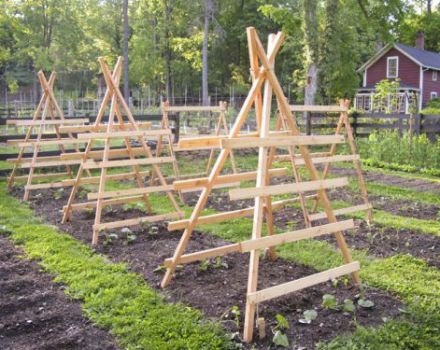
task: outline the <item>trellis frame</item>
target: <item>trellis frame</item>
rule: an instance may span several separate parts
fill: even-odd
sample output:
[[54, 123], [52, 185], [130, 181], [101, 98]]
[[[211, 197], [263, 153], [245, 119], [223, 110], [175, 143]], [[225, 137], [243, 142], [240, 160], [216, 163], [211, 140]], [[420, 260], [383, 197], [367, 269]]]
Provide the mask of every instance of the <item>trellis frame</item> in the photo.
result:
[[[159, 164], [170, 163], [174, 162], [174, 157], [155, 157], [145, 141], [145, 136], [154, 136], [169, 135], [171, 130], [141, 130], [134, 118], [119, 88], [119, 84], [122, 72], [123, 57], [119, 57], [112, 74], [104, 58], [100, 57], [99, 62], [107, 85], [107, 89], [96, 119], [94, 127], [98, 132], [78, 134], [79, 139], [87, 140], [86, 150], [81, 154], [81, 161], [67, 204], [63, 209], [63, 223], [70, 219], [73, 210], [80, 210], [86, 208], [95, 208], [95, 219], [93, 227], [92, 245], [97, 245], [100, 230], [136, 225], [145, 222], [154, 222], [163, 220], [181, 218], [183, 215], [176, 200], [173, 195], [174, 186], [168, 185], [160, 169]], [[112, 222], [101, 223], [101, 216], [103, 208], [108, 205], [123, 204], [144, 200], [148, 211], [152, 211], [148, 198], [148, 194], [160, 191], [165, 191], [176, 212], [159, 215], [155, 215]], [[105, 191], [106, 180], [132, 179], [136, 180], [137, 188], [117, 191]], [[85, 183], [93, 183], [98, 184], [98, 193], [88, 193], [88, 203], [73, 203], [79, 187]], [[148, 173], [140, 171], [140, 165], [151, 165], [154, 173], [157, 177], [160, 185], [145, 187], [142, 177]], [[133, 171], [126, 173], [108, 175], [106, 170], [110, 167], [118, 168], [130, 166]], [[121, 149], [111, 150], [111, 142], [115, 139], [123, 139], [126, 151], [121, 153]], [[92, 145], [98, 139], [104, 139], [104, 151], [92, 154]], [[82, 177], [84, 170], [95, 169], [100, 170], [100, 176], [86, 178]], [[102, 123], [106, 108], [110, 102], [110, 109], [107, 125]], [[131, 137], [139, 141], [140, 147], [133, 147], [130, 141]], [[123, 156], [129, 159], [110, 160], [111, 158]], [[105, 132], [101, 132], [103, 124], [106, 126]], [[146, 158], [136, 158], [137, 155], [142, 155]], [[128, 121], [124, 123], [124, 114]]]
[[[37, 74], [42, 90], [42, 95], [31, 120], [8, 120], [8, 125], [25, 126], [29, 127], [27, 131], [24, 139], [8, 143], [18, 144], [19, 150], [17, 158], [7, 160], [14, 163], [13, 168], [7, 182], [8, 188], [12, 186], [16, 180], [21, 180], [25, 178], [26, 182], [23, 200], [28, 200], [31, 190], [64, 187], [64, 183], [59, 181], [34, 184], [32, 180], [42, 178], [49, 179], [72, 175], [71, 165], [75, 165], [79, 163], [73, 160], [67, 161], [63, 161], [60, 156], [42, 157], [38, 155], [41, 147], [53, 145], [58, 147], [61, 152], [65, 151], [64, 145], [72, 143], [78, 152], [78, 145], [85, 142], [75, 140], [71, 132], [67, 132], [68, 138], [62, 138], [62, 134], [61, 127], [65, 125], [81, 124], [88, 123], [89, 119], [81, 118], [71, 120], [66, 119], [62, 110], [59, 106], [54, 94], [53, 88], [56, 77], [56, 71], [51, 73], [48, 81], [41, 69]], [[66, 171], [61, 173], [34, 174], [35, 169], [44, 168], [57, 167], [64, 166]], [[55, 139], [45, 139], [45, 135], [44, 130], [46, 126], [53, 126], [55, 133]], [[29, 175], [17, 176], [16, 174], [19, 168], [29, 168]], [[24, 152], [27, 147], [33, 147], [33, 153], [31, 158], [24, 158]], [[34, 128], [38, 127], [36, 138], [32, 138]], [[50, 120], [47, 119], [49, 114]]]
[[[329, 180], [321, 179], [314, 165], [306, 145], [320, 139], [320, 137], [308, 138], [300, 137], [300, 133], [273, 68], [276, 55], [281, 47], [284, 37], [282, 33], [269, 37], [267, 55], [254, 28], [250, 27], [247, 32], [251, 64], [252, 86], [247, 97], [227, 138], [220, 139], [222, 148], [208, 178], [200, 180], [198, 185], [203, 187], [200, 197], [189, 219], [177, 223], [170, 223], [170, 228], [183, 224], [185, 229], [172, 258], [164, 260], [167, 270], [160, 285], [165, 288], [170, 282], [177, 265], [221, 255], [236, 251], [243, 252], [250, 252], [250, 258], [244, 330], [244, 340], [249, 343], [252, 339], [254, 326], [256, 305], [260, 302], [350, 273], [356, 285], [360, 283], [358, 262], [353, 262], [341, 230], [354, 228], [353, 220], [338, 222], [326, 193], [326, 189], [336, 186], [343, 186], [349, 182], [346, 178]], [[244, 189], [235, 189], [230, 191], [231, 199], [244, 198], [255, 198], [255, 205], [251, 210], [254, 216], [253, 223], [252, 240], [183, 255], [196, 225], [201, 223], [216, 222], [241, 216], [242, 212], [238, 211], [218, 214], [208, 217], [200, 216], [206, 205], [209, 194], [221, 178], [220, 173], [232, 148], [243, 143], [243, 138], [239, 137], [239, 132], [246, 119], [254, 103], [257, 116], [258, 136], [248, 140], [259, 146], [258, 169], [251, 175], [256, 177], [256, 188]], [[259, 259], [259, 248], [272, 248], [279, 244], [320, 235], [326, 233], [334, 233], [345, 262], [342, 266], [294, 281], [260, 291], [257, 290]], [[323, 206], [329, 224], [276, 235], [269, 231], [267, 237], [261, 237], [264, 216], [273, 221], [272, 213], [273, 207], [269, 196], [278, 193], [300, 193], [305, 191], [315, 191]], [[269, 186], [269, 179], [274, 169], [270, 169], [270, 150], [281, 143], [272, 137], [268, 127], [271, 113], [272, 93], [275, 94], [280, 111], [285, 117], [285, 121], [289, 131], [290, 139], [282, 142], [285, 145], [297, 145], [306, 167], [313, 181], [303, 182], [295, 177], [296, 183], [288, 185]], [[264, 82], [264, 96], [260, 95]], [[229, 176], [240, 177], [241, 173]], [[333, 140], [339, 139], [335, 134]]]

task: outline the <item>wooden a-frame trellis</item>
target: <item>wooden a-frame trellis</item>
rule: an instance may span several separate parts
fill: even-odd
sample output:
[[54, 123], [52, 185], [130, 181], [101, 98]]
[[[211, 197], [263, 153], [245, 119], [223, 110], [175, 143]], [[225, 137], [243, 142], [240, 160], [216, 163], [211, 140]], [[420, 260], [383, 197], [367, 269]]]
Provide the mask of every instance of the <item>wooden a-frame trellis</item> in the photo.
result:
[[[334, 211], [335, 215], [337, 216], [365, 210], [367, 214], [367, 222], [371, 224], [372, 218], [372, 205], [369, 203], [366, 183], [363, 174], [361, 164], [349, 118], [348, 113], [350, 102], [349, 100], [340, 100], [339, 105], [332, 105], [328, 106], [320, 105], [290, 105], [290, 111], [295, 114], [304, 112], [315, 113], [339, 113], [339, 117], [335, 131], [335, 135], [345, 134], [346, 138], [346, 142], [349, 146], [351, 154], [345, 154], [337, 155], [336, 153], [338, 144], [332, 144], [327, 152], [319, 152], [311, 153], [312, 159], [314, 164], [324, 164], [324, 169], [322, 173], [322, 179], [327, 178], [332, 163], [337, 162], [352, 162], [355, 170], [362, 198], [364, 203], [359, 205], [354, 206], [347, 208], [341, 208]], [[325, 218], [325, 213], [310, 213], [304, 208], [307, 221], [311, 222]], [[290, 154], [284, 155], [276, 155], [274, 160], [281, 161], [291, 161]], [[303, 166], [304, 162], [298, 154], [294, 162], [298, 166]], [[320, 200], [315, 196], [315, 201], [311, 211], [316, 212]], [[281, 113], [278, 119], [282, 119]]]
[[[97, 132], [78, 134], [78, 139], [87, 140], [87, 145], [85, 151], [79, 154], [81, 161], [67, 204], [64, 208], [63, 223], [69, 219], [73, 210], [80, 210], [86, 208], [95, 208], [96, 212], [93, 228], [92, 245], [97, 244], [99, 232], [103, 230], [135, 225], [145, 222], [154, 222], [171, 219], [181, 218], [183, 215], [173, 194], [173, 185], [168, 185], [159, 167], [160, 164], [175, 162], [173, 157], [155, 157], [146, 142], [146, 137], [168, 136], [171, 131], [163, 129], [157, 130], [141, 130], [134, 118], [119, 88], [123, 58], [119, 57], [112, 74], [104, 59], [99, 57], [99, 62], [107, 85], [107, 89], [96, 119], [94, 126]], [[165, 191], [176, 212], [157, 215], [152, 215], [123, 220], [101, 223], [102, 210], [106, 206], [144, 201], [148, 212], [152, 211], [147, 194]], [[78, 189], [82, 184], [98, 184], [98, 192], [88, 194], [88, 202], [82, 203], [73, 203]], [[106, 191], [106, 181], [111, 180], [121, 180], [124, 179], [135, 179], [137, 188]], [[151, 166], [154, 173], [158, 178], [159, 186], [145, 186], [143, 176], [151, 173], [141, 170], [140, 166]], [[104, 140], [104, 149], [100, 151], [92, 151], [92, 147], [96, 140]], [[100, 176], [83, 177], [83, 172], [87, 169], [100, 171]], [[122, 140], [125, 147], [114, 149], [114, 140]], [[123, 169], [121, 173], [106, 174], [108, 168], [117, 169]], [[108, 121], [105, 125], [103, 121], [105, 112], [110, 102]], [[131, 139], [136, 139], [138, 145], [132, 145]], [[125, 167], [132, 167], [132, 172], [126, 172]], [[123, 122], [126, 117], [127, 122]]]
[[[254, 28], [248, 28], [247, 32], [253, 82], [248, 95], [227, 138], [216, 140], [205, 140], [205, 144], [220, 142], [222, 149], [208, 178], [194, 180], [185, 184], [204, 187], [190, 219], [169, 224], [169, 229], [186, 228], [172, 258], [165, 260], [166, 272], [161, 284], [162, 288], [168, 285], [178, 264], [184, 264], [234, 252], [250, 252], [250, 260], [244, 330], [244, 340], [248, 342], [252, 341], [256, 308], [259, 303], [277, 297], [350, 273], [355, 283], [360, 283], [358, 262], [353, 262], [342, 232], [355, 226], [353, 220], [337, 221], [326, 192], [327, 189], [348, 185], [348, 178], [321, 179], [308, 150], [308, 145], [341, 143], [344, 139], [343, 135], [320, 136], [305, 136], [301, 135], [278, 80], [274, 72], [275, 57], [281, 47], [284, 37], [282, 33], [269, 36], [268, 48], [266, 53]], [[259, 250], [275, 247], [280, 244], [311, 238], [330, 233], [334, 233], [345, 262], [344, 265], [306, 277], [258, 291]], [[276, 206], [271, 201], [271, 196], [294, 193], [315, 192], [322, 204], [329, 224], [274, 235], [274, 231], [268, 230], [268, 237], [262, 237], [262, 229], [264, 216], [269, 226], [273, 223], [272, 212]], [[244, 216], [242, 212], [250, 210], [253, 215], [252, 239], [236, 243], [183, 255], [196, 225], [221, 221]], [[256, 188], [230, 189], [231, 200], [255, 198], [255, 206], [249, 209], [206, 216], [201, 216], [212, 188], [219, 183], [230, 181], [234, 179], [256, 179]], [[275, 169], [269, 169], [275, 147], [297, 146], [312, 181], [303, 182], [295, 176], [295, 183], [279, 185], [269, 185]], [[258, 168], [256, 172], [220, 176], [220, 172], [231, 150], [237, 148], [250, 148], [259, 147]], [[288, 128], [282, 132], [271, 132], [269, 128], [273, 92], [280, 110], [284, 116]], [[238, 134], [254, 104], [257, 118], [258, 135], [249, 137]], [[261, 92], [264, 83], [264, 93], [262, 97]]]
[[[61, 177], [71, 177], [72, 173], [71, 165], [79, 164], [76, 160], [63, 160], [58, 156], [39, 156], [42, 147], [58, 147], [61, 153], [65, 151], [65, 145], [74, 145], [75, 150], [78, 150], [78, 144], [84, 143], [84, 141], [76, 140], [70, 132], [67, 133], [68, 138], [62, 138], [63, 132], [60, 130], [62, 126], [87, 123], [90, 120], [83, 118], [69, 119], [65, 119], [63, 111], [59, 106], [54, 95], [53, 88], [56, 77], [56, 72], [52, 72], [48, 81], [43, 72], [39, 71], [38, 76], [42, 89], [42, 96], [31, 120], [7, 120], [9, 125], [29, 127], [24, 139], [7, 141], [10, 144], [18, 144], [19, 150], [17, 158], [7, 160], [14, 163], [13, 168], [7, 183], [9, 188], [18, 180], [26, 180], [23, 199], [28, 200], [30, 191], [40, 189], [64, 187], [63, 182], [57, 180]], [[50, 168], [55, 167], [65, 167], [65, 172], [59, 172], [35, 174], [35, 169]], [[26, 148], [32, 148], [32, 157], [28, 158], [24, 157]], [[55, 132], [53, 135], [49, 135], [45, 133], [46, 127], [53, 127]], [[28, 174], [17, 176], [18, 169], [29, 169]], [[38, 180], [43, 178], [45, 183], [38, 183], [34, 184], [32, 180]], [[48, 182], [45, 180], [57, 178], [56, 182]], [[35, 128], [38, 128], [35, 138], [33, 132]], [[51, 138], [47, 138], [48, 136], [55, 136]]]

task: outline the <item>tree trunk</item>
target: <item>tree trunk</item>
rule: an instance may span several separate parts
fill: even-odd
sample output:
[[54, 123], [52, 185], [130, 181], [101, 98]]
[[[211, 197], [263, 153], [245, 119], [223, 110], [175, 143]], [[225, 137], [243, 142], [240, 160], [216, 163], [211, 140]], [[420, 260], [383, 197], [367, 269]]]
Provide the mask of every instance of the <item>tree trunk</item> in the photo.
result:
[[306, 80], [305, 95], [304, 104], [314, 104], [316, 93], [318, 86], [317, 78], [318, 74], [318, 66], [317, 68], [319, 46], [318, 35], [317, 5], [317, 0], [303, 0], [304, 16], [304, 32], [306, 48], [306, 53], [305, 64], [307, 75]]
[[208, 76], [208, 49], [209, 31], [209, 27], [212, 14], [212, 9], [213, 5], [212, 0], [204, 0], [204, 36], [202, 50], [202, 104], [206, 106], [209, 105]]
[[432, 13], [432, 2], [431, 0], [427, 0], [427, 13], [430, 14]]
[[127, 103], [129, 103], [130, 94], [129, 91], [129, 58], [128, 54], [129, 34], [129, 30], [128, 7], [128, 0], [123, 0], [123, 16], [124, 38], [123, 48], [124, 64], [124, 97]]
[[171, 62], [172, 56], [170, 44], [170, 40], [171, 36], [170, 32], [171, 20], [171, 14], [173, 7], [173, 0], [163, 0], [165, 11], [165, 25], [164, 23], [165, 28], [164, 33], [165, 45], [165, 51], [164, 55], [165, 59], [166, 86], [166, 97], [168, 101], [170, 101], [172, 92], [172, 82], [171, 75], [172, 77]]

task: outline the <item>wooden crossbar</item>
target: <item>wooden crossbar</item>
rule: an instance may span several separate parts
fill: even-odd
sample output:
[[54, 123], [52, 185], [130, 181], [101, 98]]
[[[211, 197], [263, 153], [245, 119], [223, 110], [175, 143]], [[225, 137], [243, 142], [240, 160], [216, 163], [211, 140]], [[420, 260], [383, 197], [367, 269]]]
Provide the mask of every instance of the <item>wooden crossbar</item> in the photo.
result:
[[[335, 216], [339, 216], [356, 212], [361, 211], [372, 209], [372, 205], [370, 204], [360, 204], [362, 205], [358, 205], [346, 208], [336, 209], [334, 211]], [[310, 214], [309, 217], [310, 220], [313, 221], [319, 220], [327, 218], [325, 214], [326, 213], [317, 213], [315, 214]]]
[[55, 146], [72, 145], [83, 144], [87, 142], [87, 140], [69, 139], [65, 138], [67, 139], [52, 140], [40, 141], [37, 140], [33, 141], [20, 142], [18, 145], [19, 147], [40, 146]]
[[[109, 159], [121, 157], [126, 157], [130, 155], [130, 152], [126, 149], [113, 149], [109, 151]], [[59, 156], [63, 160], [77, 159], [81, 159], [85, 156], [85, 152], [72, 152], [68, 153], [64, 153]], [[104, 150], [98, 150], [96, 151], [91, 151], [88, 153], [88, 157], [94, 159], [103, 159]], [[131, 150], [133, 155], [137, 156], [142, 155], [145, 153], [142, 147], [133, 147]]]
[[298, 136], [272, 137], [265, 138], [259, 137], [232, 138], [224, 139], [220, 141], [222, 148], [227, 148], [240, 149], [244, 148], [267, 147], [297, 146], [304, 145], [320, 145], [342, 143], [346, 140], [343, 135], [332, 135], [330, 136], [326, 135], [324, 136]]
[[123, 138], [130, 137], [128, 138], [143, 137], [151, 136], [166, 135], [170, 135], [172, 130], [166, 129], [158, 129], [160, 130], [130, 131], [117, 131], [109, 133], [83, 133], [77, 135], [78, 139], [82, 140], [89, 139], [98, 139], [119, 138]]
[[[53, 161], [60, 160], [60, 156], [59, 155], [57, 156], [52, 156], [40, 157], [36, 159], [35, 158], [35, 163], [43, 162], [48, 161]], [[23, 163], [30, 163], [32, 162], [32, 158], [20, 158], [22, 159], [16, 158], [9, 158], [5, 161], [9, 163], [14, 163], [20, 160]]]
[[[235, 174], [221, 175], [216, 179], [215, 184], [225, 184], [234, 183], [238, 182], [243, 181], [255, 180], [257, 172], [252, 170], [251, 172], [239, 173]], [[203, 177], [199, 178], [186, 180], [176, 181], [174, 183], [176, 190], [183, 190], [190, 189], [201, 188], [205, 187], [208, 182], [208, 177]], [[279, 168], [275, 169], [269, 169], [269, 175], [273, 177], [278, 176], [284, 176], [288, 174], [288, 168]]]
[[30, 162], [26, 162], [19, 164], [20, 168], [24, 169], [29, 168], [37, 168], [52, 167], [56, 167], [70, 165], [76, 165], [81, 163], [81, 161], [79, 160], [70, 160], [60, 161], [62, 160], [54, 161], [46, 161], [32, 162], [32, 159]]
[[118, 160], [108, 161], [96, 162], [92, 160], [86, 161], [88, 162], [83, 163], [83, 169], [98, 169], [102, 168], [121, 167], [137, 165], [149, 165], [158, 164], [171, 163], [175, 160], [173, 157], [161, 157], [159, 158], [150, 158], [134, 159]]
[[55, 126], [61, 125], [78, 124], [82, 123], [86, 123], [90, 122], [88, 118], [79, 118], [77, 119], [70, 119], [48, 120], [19, 120], [21, 119], [15, 120], [8, 120], [6, 121], [7, 125], [26, 126], [38, 126], [45, 125], [43, 126], [57, 125]]
[[[205, 216], [198, 217], [196, 224], [199, 225], [210, 224], [222, 222], [226, 220], [230, 220], [234, 219], [248, 216], [252, 215], [254, 211], [254, 207], [250, 207], [246, 208], [232, 211], [219, 213]], [[186, 219], [168, 223], [168, 227], [169, 231], [184, 229], [188, 226], [190, 220]], [[281, 200], [272, 203], [272, 210], [277, 210], [282, 208], [291, 203], [297, 201], [297, 198], [293, 198], [291, 199]]]
[[124, 196], [129, 196], [139, 194], [144, 194], [160, 192], [164, 192], [171, 191], [174, 189], [173, 185], [164, 185], [166, 186], [160, 185], [162, 186], [152, 186], [141, 188], [128, 189], [124, 190], [110, 191], [98, 193], [88, 193], [87, 197], [90, 200], [108, 198]]
[[225, 111], [225, 109], [220, 106], [163, 106], [164, 111], [169, 112], [220, 112]]
[[306, 112], [327, 113], [334, 113], [347, 112], [348, 108], [342, 106], [334, 105], [329, 106], [319, 105], [290, 105], [289, 107], [292, 112]]
[[50, 182], [52, 183], [47, 183], [35, 184], [27, 185], [24, 187], [26, 191], [27, 190], [48, 189], [51, 188], [58, 188], [65, 187], [65, 184], [62, 182]]
[[[136, 172], [127, 172], [129, 173], [124, 173], [107, 175], [106, 178], [108, 180], [119, 180], [130, 179], [134, 178], [137, 174]], [[81, 185], [86, 184], [94, 184], [99, 183], [101, 177], [97, 176], [92, 176], [94, 177], [84, 177], [79, 180], [79, 184]], [[66, 186], [70, 186], [74, 185], [75, 181], [75, 179], [65, 179], [67, 180], [63, 180], [63, 182]], [[138, 174], [141, 176], [146, 176], [150, 175], [150, 171], [140, 171]]]
[[[353, 219], [304, 229], [287, 232], [275, 235], [252, 239], [224, 246], [209, 249], [193, 253], [186, 254], [181, 256], [178, 262], [180, 264], [186, 264], [197, 261], [201, 261], [210, 258], [224, 255], [236, 252], [244, 253], [256, 250], [293, 242], [305, 239], [317, 237], [322, 235], [336, 232], [341, 230], [345, 230], [354, 228], [354, 222]], [[164, 263], [165, 267], [170, 265], [172, 259], [166, 259]]]
[[[274, 156], [274, 160], [277, 161], [283, 162], [284, 161], [289, 161], [289, 163], [292, 159], [291, 155], [289, 154], [280, 154]], [[313, 152], [315, 153], [310, 153], [310, 155], [312, 158], [312, 159], [316, 157], [327, 157], [333, 155], [329, 152]], [[302, 155], [300, 154], [294, 154], [295, 159], [302, 158]]]
[[310, 287], [314, 285], [326, 282], [344, 275], [359, 271], [360, 267], [360, 263], [356, 261], [331, 269], [321, 272], [289, 282], [247, 294], [247, 301], [254, 304], [269, 300], [300, 290]]
[[[70, 175], [66, 172], [61, 172], [59, 173], [51, 173], [37, 174], [33, 176], [33, 179], [46, 179], [64, 177]], [[21, 176], [16, 176], [15, 175], [14, 180], [20, 181], [21, 180], [26, 180], [28, 179], [28, 175], [23, 175]], [[9, 176], [8, 179], [9, 181]]]
[[[133, 196], [118, 198], [105, 199], [102, 202], [103, 207], [107, 206], [125, 204], [136, 202], [138, 202], [143, 199], [144, 195], [136, 195], [138, 196]], [[97, 203], [96, 199], [95, 201], [91, 201], [85, 202], [75, 203], [71, 205], [71, 209], [74, 210], [82, 210], [88, 208], [96, 208]], [[63, 206], [63, 211], [66, 207], [68, 206]]]
[[[99, 125], [95, 125], [73, 126], [63, 126], [58, 129], [62, 133], [71, 132], [75, 133], [88, 132], [95, 132], [106, 131], [108, 125], [104, 124]], [[114, 130], [134, 130], [132, 124], [128, 123], [124, 123], [121, 125], [114, 125]], [[138, 122], [136, 124], [139, 129], [147, 129], [151, 128], [152, 124], [151, 122]]]
[[235, 200], [248, 199], [261, 196], [271, 196], [302, 192], [323, 190], [324, 189], [329, 189], [346, 186], [348, 185], [348, 180], [347, 176], [342, 178], [309, 181], [300, 183], [295, 183], [267, 186], [263, 186], [255, 188], [247, 188], [233, 189], [229, 191], [230, 199]]
[[[321, 164], [328, 163], [341, 162], [359, 160], [360, 156], [358, 154], [354, 154], [352, 155], [339, 155], [324, 157], [320, 157], [312, 158], [313, 165], [314, 164]], [[296, 165], [305, 165], [305, 163], [304, 159], [295, 159], [294, 161]]]
[[117, 221], [106, 223], [102, 223], [94, 225], [93, 229], [99, 232], [100, 231], [108, 229], [112, 229], [121, 227], [138, 225], [146, 222], [151, 223], [178, 218], [184, 216], [183, 212], [176, 212], [174, 213], [170, 213], [151, 216], [148, 216], [136, 218]]

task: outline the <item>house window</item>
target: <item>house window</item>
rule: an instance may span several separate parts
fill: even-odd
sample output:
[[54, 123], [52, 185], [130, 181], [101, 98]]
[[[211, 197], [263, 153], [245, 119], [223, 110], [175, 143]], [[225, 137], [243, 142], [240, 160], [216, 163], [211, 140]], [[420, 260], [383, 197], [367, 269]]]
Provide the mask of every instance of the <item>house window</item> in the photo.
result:
[[432, 81], [437, 81], [437, 71], [433, 71], [432, 74]]
[[437, 98], [437, 92], [431, 91], [430, 96], [430, 98], [431, 100]]
[[394, 57], [388, 57], [387, 60], [387, 78], [397, 78], [398, 76], [398, 57], [396, 56], [392, 56]]

